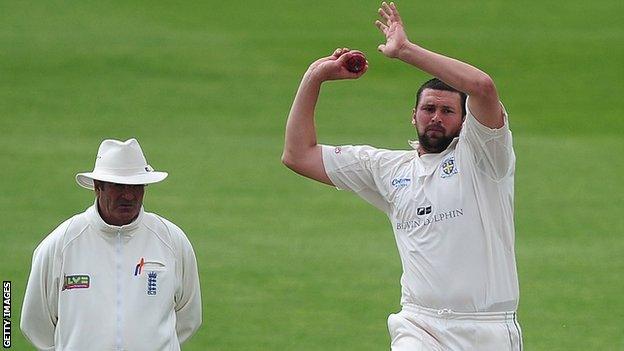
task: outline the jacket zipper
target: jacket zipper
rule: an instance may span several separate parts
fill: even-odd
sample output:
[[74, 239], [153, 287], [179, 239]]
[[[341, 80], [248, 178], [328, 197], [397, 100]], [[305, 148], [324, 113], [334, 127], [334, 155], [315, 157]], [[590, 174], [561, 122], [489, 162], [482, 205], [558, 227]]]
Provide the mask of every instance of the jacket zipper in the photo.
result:
[[123, 330], [122, 326], [123, 322], [122, 317], [123, 306], [122, 305], [122, 255], [121, 234], [121, 230], [118, 230], [117, 234], [116, 251], [116, 309], [116, 350], [121, 351], [123, 350]]

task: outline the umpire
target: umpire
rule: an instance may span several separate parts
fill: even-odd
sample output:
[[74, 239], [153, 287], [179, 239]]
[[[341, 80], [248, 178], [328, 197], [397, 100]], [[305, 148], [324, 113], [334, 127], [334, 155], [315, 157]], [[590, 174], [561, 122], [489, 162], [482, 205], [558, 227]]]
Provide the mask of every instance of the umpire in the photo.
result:
[[104, 140], [99, 146], [94, 171], [76, 174], [76, 180], [80, 186], [95, 191], [95, 203], [85, 211], [65, 221], [43, 240], [35, 250], [22, 310], [20, 328], [32, 344], [41, 350], [180, 350], [180, 344], [186, 340], [199, 328], [202, 319], [200, 288], [196, 260], [192, 246], [183, 231], [174, 224], [156, 214], [145, 212], [142, 205], [146, 185], [163, 181], [169, 174], [155, 171], [147, 163], [137, 139], [124, 141]]

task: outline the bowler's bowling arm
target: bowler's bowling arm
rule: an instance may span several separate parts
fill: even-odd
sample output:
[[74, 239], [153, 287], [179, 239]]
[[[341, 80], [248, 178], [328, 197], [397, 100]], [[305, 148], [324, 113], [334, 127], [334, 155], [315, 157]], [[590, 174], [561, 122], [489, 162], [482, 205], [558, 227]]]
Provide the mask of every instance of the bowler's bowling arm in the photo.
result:
[[322, 147], [317, 144], [317, 137], [314, 119], [315, 108], [320, 91], [322, 80], [316, 73], [314, 68], [310, 68], [305, 74], [300, 84], [286, 123], [285, 142], [282, 158], [282, 162], [289, 168], [297, 173], [307, 177], [329, 185], [333, 185], [325, 170], [322, 158]]

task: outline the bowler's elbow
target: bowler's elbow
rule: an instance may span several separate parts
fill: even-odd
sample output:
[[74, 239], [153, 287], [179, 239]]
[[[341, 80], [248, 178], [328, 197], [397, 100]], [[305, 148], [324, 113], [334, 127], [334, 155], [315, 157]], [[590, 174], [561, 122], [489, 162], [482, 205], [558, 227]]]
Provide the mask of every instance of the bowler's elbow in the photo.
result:
[[288, 168], [295, 173], [309, 178], [316, 179], [313, 175], [311, 168], [312, 167], [311, 163], [307, 160], [305, 156], [298, 156], [291, 153], [285, 152], [282, 156], [282, 163]]
[[498, 99], [498, 96], [495, 84], [492, 78], [488, 74], [484, 73], [481, 76], [473, 81], [470, 95], [476, 95], [484, 97], [489, 97]]
[[283, 165], [292, 170], [296, 172], [297, 172], [298, 165], [297, 158], [292, 155], [291, 153], [286, 150], [284, 150], [281, 157], [281, 161]]

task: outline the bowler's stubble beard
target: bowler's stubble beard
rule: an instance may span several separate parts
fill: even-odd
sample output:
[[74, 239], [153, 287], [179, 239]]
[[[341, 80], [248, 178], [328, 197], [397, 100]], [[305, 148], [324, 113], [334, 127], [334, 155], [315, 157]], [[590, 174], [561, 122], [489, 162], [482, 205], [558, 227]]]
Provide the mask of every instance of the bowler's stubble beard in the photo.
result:
[[454, 138], [459, 136], [459, 131], [453, 135], [446, 135], [445, 130], [443, 135], [439, 137], [431, 137], [426, 133], [430, 128], [426, 128], [424, 132], [418, 131], [418, 138], [420, 146], [428, 153], [439, 153], [444, 151], [450, 144]]

